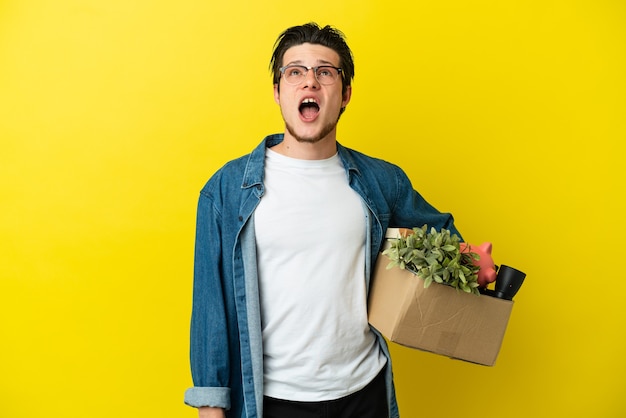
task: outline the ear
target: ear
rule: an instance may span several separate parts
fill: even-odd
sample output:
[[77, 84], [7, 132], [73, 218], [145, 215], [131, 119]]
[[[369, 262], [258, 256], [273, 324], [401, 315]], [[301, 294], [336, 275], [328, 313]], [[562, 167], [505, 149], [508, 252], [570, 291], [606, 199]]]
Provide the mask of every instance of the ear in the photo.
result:
[[278, 84], [274, 84], [274, 99], [277, 104], [280, 104], [280, 99], [279, 86]]
[[344, 94], [343, 93], [342, 102], [342, 108], [345, 108], [350, 101], [352, 92], [351, 84], [349, 87], [348, 85]]

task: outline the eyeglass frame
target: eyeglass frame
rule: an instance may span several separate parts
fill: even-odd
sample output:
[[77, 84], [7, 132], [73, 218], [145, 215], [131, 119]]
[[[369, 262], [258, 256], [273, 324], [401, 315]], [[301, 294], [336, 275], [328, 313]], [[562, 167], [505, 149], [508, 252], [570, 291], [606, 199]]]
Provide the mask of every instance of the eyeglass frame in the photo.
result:
[[[332, 66], [327, 64], [315, 66], [307, 66], [299, 64], [290, 64], [279, 68], [280, 73], [284, 78], [285, 72], [288, 68], [295, 68], [293, 67], [303, 68], [306, 70], [303, 75], [304, 75], [301, 82], [294, 84], [288, 82], [285, 77], [285, 82], [289, 85], [296, 86], [302, 84], [306, 78], [308, 74], [309, 70], [314, 70], [314, 77], [320, 84], [325, 85], [333, 85], [338, 80], [340, 75], [343, 80], [343, 69], [339, 67]], [[330, 68], [335, 69], [338, 73], [337, 78], [330, 84], [325, 84], [321, 83], [317, 77], [317, 71], [321, 68]]]

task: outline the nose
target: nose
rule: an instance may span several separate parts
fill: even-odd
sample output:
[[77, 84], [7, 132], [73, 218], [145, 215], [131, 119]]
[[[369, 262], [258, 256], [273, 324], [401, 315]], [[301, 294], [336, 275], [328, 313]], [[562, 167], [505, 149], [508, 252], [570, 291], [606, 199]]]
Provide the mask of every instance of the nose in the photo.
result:
[[305, 75], [305, 79], [303, 85], [304, 87], [319, 88], [319, 83], [315, 75], [315, 69], [311, 68], [309, 68]]

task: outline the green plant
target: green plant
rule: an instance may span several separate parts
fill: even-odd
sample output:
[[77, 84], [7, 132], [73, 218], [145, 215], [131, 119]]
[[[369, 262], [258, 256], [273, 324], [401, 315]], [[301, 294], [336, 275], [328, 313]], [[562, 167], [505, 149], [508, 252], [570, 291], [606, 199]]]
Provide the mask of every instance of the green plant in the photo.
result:
[[438, 232], [432, 227], [428, 233], [428, 225], [418, 228], [413, 228], [411, 234], [390, 240], [392, 245], [382, 253], [392, 260], [386, 268], [397, 267], [411, 271], [423, 280], [425, 289], [433, 282], [445, 284], [468, 293], [479, 294], [477, 276], [479, 269], [472, 261], [480, 259], [479, 255], [471, 251], [469, 245], [465, 251], [460, 251], [460, 238], [455, 234], [451, 234], [449, 230], [443, 229]]

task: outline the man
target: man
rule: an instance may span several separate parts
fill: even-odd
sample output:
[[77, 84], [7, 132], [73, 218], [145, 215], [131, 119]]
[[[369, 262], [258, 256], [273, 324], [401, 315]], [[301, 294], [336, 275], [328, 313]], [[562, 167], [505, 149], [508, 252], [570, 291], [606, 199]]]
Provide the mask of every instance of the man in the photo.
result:
[[294, 418], [320, 417], [337, 418], [398, 418], [389, 353], [383, 337], [368, 325], [366, 304], [371, 272], [388, 227], [409, 227], [427, 225], [457, 232], [451, 215], [440, 213], [414, 191], [406, 175], [399, 167], [340, 146], [336, 138], [338, 120], [350, 101], [354, 71], [352, 55], [341, 32], [333, 28], [308, 24], [287, 29], [277, 40], [271, 62], [273, 73], [274, 95], [285, 123], [285, 133], [269, 136], [250, 154], [227, 164], [214, 175], [199, 194], [191, 335], [191, 362], [194, 387], [187, 390], [184, 402], [199, 409], [199, 417]]

